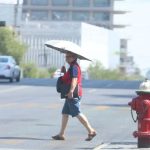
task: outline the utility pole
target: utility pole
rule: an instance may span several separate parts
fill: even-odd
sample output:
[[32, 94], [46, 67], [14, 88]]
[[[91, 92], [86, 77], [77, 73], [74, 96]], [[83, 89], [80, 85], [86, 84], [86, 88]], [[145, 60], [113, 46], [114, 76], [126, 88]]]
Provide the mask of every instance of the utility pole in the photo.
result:
[[16, 27], [18, 23], [17, 21], [18, 19], [18, 10], [19, 4], [19, 0], [17, 0], [17, 4], [16, 2], [15, 6], [14, 10], [15, 8], [14, 13], [14, 27]]
[[43, 53], [44, 59], [44, 67], [47, 67], [47, 58], [48, 56], [46, 52], [46, 48], [44, 44], [44, 55]]

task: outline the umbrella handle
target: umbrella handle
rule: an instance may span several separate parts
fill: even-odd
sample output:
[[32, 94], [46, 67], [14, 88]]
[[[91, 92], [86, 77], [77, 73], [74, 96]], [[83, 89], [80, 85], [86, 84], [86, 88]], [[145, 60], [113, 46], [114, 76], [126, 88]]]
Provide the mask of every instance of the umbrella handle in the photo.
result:
[[64, 73], [66, 73], [66, 67], [64, 66], [61, 67], [61, 72]]

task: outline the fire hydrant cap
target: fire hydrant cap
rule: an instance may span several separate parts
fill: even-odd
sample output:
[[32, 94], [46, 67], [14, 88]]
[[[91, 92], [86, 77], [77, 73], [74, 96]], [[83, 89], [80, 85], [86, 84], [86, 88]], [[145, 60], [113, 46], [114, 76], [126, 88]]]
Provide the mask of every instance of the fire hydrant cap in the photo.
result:
[[141, 93], [150, 94], [150, 80], [145, 80], [147, 81], [142, 82], [139, 87], [139, 90], [136, 91], [137, 94]]

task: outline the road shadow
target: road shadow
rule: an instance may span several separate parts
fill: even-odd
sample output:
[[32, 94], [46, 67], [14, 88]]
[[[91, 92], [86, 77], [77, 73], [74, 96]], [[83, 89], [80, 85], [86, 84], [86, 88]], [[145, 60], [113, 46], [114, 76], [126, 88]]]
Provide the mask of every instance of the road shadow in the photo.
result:
[[[139, 85], [140, 85], [141, 81], [128, 81], [112, 80], [83, 80], [83, 83], [82, 81], [83, 88], [95, 88], [112, 89], [138, 89]], [[36, 79], [28, 78], [24, 78], [18, 83], [16, 82], [10, 83], [7, 81], [0, 81], [0, 85], [8, 85], [12, 86], [16, 85], [21, 86], [21, 85], [26, 86], [43, 86], [56, 87], [56, 85], [57, 79], [53, 79], [49, 78], [45, 79]]]
[[15, 86], [50, 86], [55, 87], [56, 85], [57, 80], [53, 79], [37, 79], [27, 78], [23, 78], [25, 79], [21, 79], [20, 82], [15, 82], [15, 81], [11, 83], [7, 81], [0, 81], [0, 85], [6, 86], [4, 85]]
[[116, 103], [110, 104], [112, 103], [107, 103], [95, 104], [91, 104], [83, 103], [83, 105], [90, 106], [95, 106], [93, 107], [97, 106], [95, 107], [99, 106], [103, 106], [114, 107], [129, 107], [128, 104], [120, 104]]
[[38, 138], [30, 137], [0, 137], [0, 140], [29, 140], [42, 141], [50, 141], [51, 139]]
[[131, 95], [127, 94], [129, 95], [123, 95], [113, 94], [109, 95], [111, 94], [107, 95], [103, 95], [102, 93], [102, 96], [112, 97], [117, 98], [126, 98], [131, 99], [137, 95], [135, 95], [129, 94]]

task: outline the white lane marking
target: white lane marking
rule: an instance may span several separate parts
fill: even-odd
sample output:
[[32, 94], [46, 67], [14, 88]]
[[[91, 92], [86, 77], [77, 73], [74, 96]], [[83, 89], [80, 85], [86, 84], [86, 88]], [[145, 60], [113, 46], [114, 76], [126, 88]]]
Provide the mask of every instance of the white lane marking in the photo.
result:
[[93, 93], [97, 91], [96, 89], [92, 89], [87, 92], [92, 93]]
[[110, 143], [105, 143], [107, 144], [102, 144], [93, 149], [94, 150], [99, 150], [108, 146]]
[[16, 91], [18, 90], [27, 88], [29, 86], [19, 86], [21, 87], [16, 87], [8, 89], [0, 90], [0, 93], [4, 93]]

